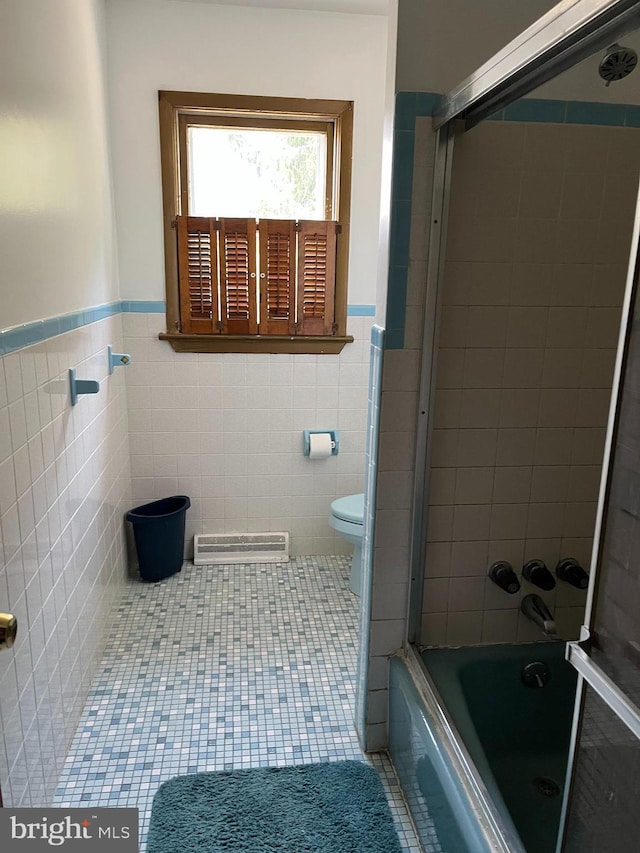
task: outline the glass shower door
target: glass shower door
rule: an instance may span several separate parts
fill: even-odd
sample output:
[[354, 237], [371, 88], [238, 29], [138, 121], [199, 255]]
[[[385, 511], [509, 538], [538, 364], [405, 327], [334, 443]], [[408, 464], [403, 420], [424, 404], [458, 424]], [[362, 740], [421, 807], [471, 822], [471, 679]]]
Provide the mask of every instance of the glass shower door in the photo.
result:
[[557, 853], [638, 853], [640, 834], [640, 299], [638, 295], [640, 220], [640, 203], [637, 207], [607, 440], [586, 620], [581, 641], [567, 644], [567, 657], [580, 674], [576, 705], [568, 786], [564, 806], [564, 822]]

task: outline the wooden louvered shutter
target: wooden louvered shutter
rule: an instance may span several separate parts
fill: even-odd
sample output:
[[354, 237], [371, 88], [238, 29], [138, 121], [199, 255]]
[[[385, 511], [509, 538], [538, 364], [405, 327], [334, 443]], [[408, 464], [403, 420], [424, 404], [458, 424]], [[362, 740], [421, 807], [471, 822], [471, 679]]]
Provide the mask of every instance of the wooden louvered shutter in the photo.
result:
[[217, 331], [218, 273], [218, 255], [215, 219], [201, 217], [177, 216], [179, 286], [181, 329], [183, 333], [202, 334], [212, 334]]
[[297, 321], [298, 335], [331, 335], [334, 330], [335, 272], [337, 222], [332, 221], [298, 221], [298, 276]]
[[261, 309], [259, 334], [290, 335], [294, 333], [295, 313], [296, 229], [295, 220], [269, 220], [261, 219], [259, 225], [260, 251], [260, 299]]
[[256, 271], [256, 221], [249, 219], [220, 219], [220, 250], [221, 308], [223, 333], [234, 335], [257, 334]]

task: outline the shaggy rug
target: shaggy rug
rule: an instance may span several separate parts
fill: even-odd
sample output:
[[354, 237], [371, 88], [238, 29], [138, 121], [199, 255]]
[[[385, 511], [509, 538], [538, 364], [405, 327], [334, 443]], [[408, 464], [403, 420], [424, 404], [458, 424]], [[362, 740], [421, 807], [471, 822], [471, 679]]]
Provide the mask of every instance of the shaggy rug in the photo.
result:
[[402, 853], [380, 777], [372, 767], [358, 761], [339, 761], [288, 767], [276, 767], [202, 773], [176, 777], [162, 784], [154, 797], [146, 853], [270, 853], [274, 851], [292, 853]]

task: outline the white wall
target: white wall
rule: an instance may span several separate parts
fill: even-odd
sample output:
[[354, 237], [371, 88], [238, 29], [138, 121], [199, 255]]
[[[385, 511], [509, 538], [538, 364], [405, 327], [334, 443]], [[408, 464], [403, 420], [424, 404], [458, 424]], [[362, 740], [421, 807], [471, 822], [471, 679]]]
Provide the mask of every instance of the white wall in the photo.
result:
[[385, 323], [388, 274], [390, 233], [392, 175], [393, 161], [393, 135], [395, 92], [395, 76], [398, 12], [398, 0], [388, 0], [387, 57], [385, 95], [385, 109], [383, 130], [381, 198], [380, 207], [381, 212], [378, 245], [378, 272], [376, 294], [376, 324], [383, 328]]
[[108, 164], [104, 81], [100, 43], [103, 35], [102, 3], [97, 0], [3, 0], [0, 9], [0, 30], [3, 34], [0, 56], [0, 329], [119, 299], [116, 277]]
[[420, 91], [445, 92], [464, 79], [521, 32], [555, 5], [553, 0], [529, 0], [525, 3], [515, 3], [509, 0], [399, 0], [397, 67], [396, 91]]
[[354, 134], [349, 303], [374, 304], [376, 295], [382, 150], [387, 44], [387, 17], [176, 2], [169, 0], [107, 0], [107, 29], [111, 124], [120, 264], [123, 298], [153, 300], [164, 299], [163, 242], [157, 95], [158, 89], [354, 100]]

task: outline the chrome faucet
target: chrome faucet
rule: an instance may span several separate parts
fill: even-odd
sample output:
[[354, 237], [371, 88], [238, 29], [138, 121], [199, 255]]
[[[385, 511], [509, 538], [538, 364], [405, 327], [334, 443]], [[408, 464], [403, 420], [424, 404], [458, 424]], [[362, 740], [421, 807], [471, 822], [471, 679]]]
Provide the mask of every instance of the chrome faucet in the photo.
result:
[[528, 594], [522, 600], [520, 608], [523, 614], [541, 628], [547, 636], [556, 638], [558, 636], [556, 624], [551, 613], [542, 598], [536, 594]]

